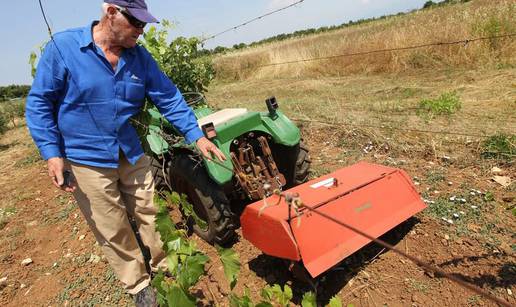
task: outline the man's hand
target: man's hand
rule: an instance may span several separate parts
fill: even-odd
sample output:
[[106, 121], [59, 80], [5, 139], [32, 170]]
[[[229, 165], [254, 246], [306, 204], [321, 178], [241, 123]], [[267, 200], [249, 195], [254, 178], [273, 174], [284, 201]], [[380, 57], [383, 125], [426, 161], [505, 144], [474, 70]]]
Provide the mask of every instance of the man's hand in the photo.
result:
[[196, 143], [198, 148], [206, 159], [212, 160], [212, 156], [211, 154], [215, 155], [219, 161], [224, 161], [227, 159], [226, 158], [222, 152], [210, 141], [205, 137], [200, 137], [202, 138], [198, 139]]
[[51, 178], [54, 185], [59, 188], [67, 192], [71, 192], [75, 191], [76, 187], [75, 183], [72, 179], [70, 182], [71, 186], [63, 186], [64, 180], [63, 174], [65, 169], [64, 168], [64, 162], [63, 158], [58, 157], [54, 157], [47, 160], [48, 169], [48, 173]]

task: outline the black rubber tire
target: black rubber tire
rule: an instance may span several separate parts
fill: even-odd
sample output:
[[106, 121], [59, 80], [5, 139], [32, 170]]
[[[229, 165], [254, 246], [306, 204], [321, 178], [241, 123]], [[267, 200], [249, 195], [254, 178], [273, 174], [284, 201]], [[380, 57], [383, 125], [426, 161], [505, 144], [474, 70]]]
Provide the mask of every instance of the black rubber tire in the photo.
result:
[[310, 172], [311, 162], [309, 154], [309, 150], [305, 144], [301, 142], [299, 146], [299, 151], [297, 156], [295, 170], [294, 185], [298, 185], [304, 183], [308, 181]]
[[152, 174], [154, 179], [155, 189], [156, 191], [160, 191], [166, 189], [167, 187], [163, 171], [163, 168], [167, 169], [168, 165], [167, 164], [163, 165], [163, 160], [159, 159], [155, 157], [148, 157], [151, 161], [150, 165]]
[[171, 161], [169, 170], [170, 180], [173, 189], [180, 194], [186, 194], [197, 215], [207, 223], [207, 227], [205, 230], [193, 222], [193, 219], [189, 219], [188, 223], [197, 235], [210, 244], [215, 244], [224, 245], [232, 240], [235, 235], [235, 226], [233, 218], [233, 214], [230, 209], [230, 203], [223, 191], [223, 189], [210, 178], [201, 162], [194, 161], [191, 156], [184, 154], [178, 154], [173, 157]]

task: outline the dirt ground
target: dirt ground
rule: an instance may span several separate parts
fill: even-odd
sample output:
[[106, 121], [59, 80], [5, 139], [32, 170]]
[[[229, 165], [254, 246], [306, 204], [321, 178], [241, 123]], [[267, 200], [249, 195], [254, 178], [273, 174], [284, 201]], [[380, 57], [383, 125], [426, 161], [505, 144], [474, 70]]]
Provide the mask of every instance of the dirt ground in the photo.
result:
[[[491, 179], [496, 175], [516, 180], [514, 157], [491, 159], [481, 158], [482, 138], [474, 136], [420, 133], [416, 129], [455, 131], [475, 135], [491, 135], [497, 132], [515, 134], [516, 72], [513, 68], [493, 71], [437, 72], [415, 76], [361, 76], [313, 80], [277, 80], [230, 84], [216, 84], [210, 89], [209, 98], [217, 107], [245, 106], [251, 109], [264, 109], [260, 102], [272, 94], [278, 96], [281, 108], [291, 117], [306, 120], [300, 121], [305, 141], [311, 149], [314, 177], [361, 160], [399, 167], [408, 171], [429, 208], [387, 234], [384, 238], [400, 249], [478, 286], [516, 306], [516, 219], [514, 215], [516, 184], [504, 187]], [[0, 192], [2, 196], [0, 207], [0, 278], [6, 278], [0, 285], [0, 306], [132, 306], [132, 299], [124, 294], [71, 197], [53, 187], [47, 176], [44, 162], [40, 160], [24, 125], [7, 132], [0, 140]], [[294, 290], [294, 303], [299, 304], [304, 292], [316, 290], [320, 305], [326, 304], [333, 295], [339, 296], [346, 305], [362, 306], [496, 306], [489, 301], [447, 280], [426, 272], [408, 260], [373, 244], [362, 249], [316, 281], [315, 288], [294, 279], [283, 261], [266, 256], [241, 238], [233, 247], [240, 255], [242, 269], [235, 292], [241, 294], [246, 286], [254, 299], [258, 299], [262, 288], [268, 284], [289, 284]], [[229, 288], [214, 248], [193, 237], [212, 260], [207, 267], [208, 273], [200, 282], [195, 292], [202, 306], [228, 306]], [[462, 109], [450, 118], [422, 119], [412, 110], [419, 100], [452, 90], [458, 91], [463, 104]], [[25, 266], [21, 262], [29, 257], [33, 261]], [[386, 129], [387, 126], [413, 130]]]

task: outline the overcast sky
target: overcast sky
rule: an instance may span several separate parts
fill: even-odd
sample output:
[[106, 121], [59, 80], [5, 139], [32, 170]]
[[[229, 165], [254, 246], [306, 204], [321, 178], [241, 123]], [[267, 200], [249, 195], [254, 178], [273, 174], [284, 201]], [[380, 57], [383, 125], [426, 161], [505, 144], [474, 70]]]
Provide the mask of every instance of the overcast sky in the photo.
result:
[[[260, 20], [238, 30], [229, 32], [208, 42], [206, 47], [212, 48], [218, 45], [227, 46], [242, 42], [248, 43], [278, 34], [309, 28], [339, 24], [349, 21], [407, 11], [422, 7], [426, 0], [306, 0], [295, 7]], [[146, 0], [151, 12], [159, 19], [167, 19], [176, 23], [178, 27], [170, 34], [174, 36], [209, 36], [280, 7], [296, 2], [296, 0], [246, 0]], [[30, 52], [49, 37], [42, 18], [37, 0], [20, 0], [10, 1], [4, 0], [0, 15], [0, 35], [3, 41], [0, 47], [0, 85], [17, 84], [31, 84], [30, 69], [28, 59]], [[42, 0], [54, 33], [72, 27], [85, 26], [100, 15], [101, 0]]]

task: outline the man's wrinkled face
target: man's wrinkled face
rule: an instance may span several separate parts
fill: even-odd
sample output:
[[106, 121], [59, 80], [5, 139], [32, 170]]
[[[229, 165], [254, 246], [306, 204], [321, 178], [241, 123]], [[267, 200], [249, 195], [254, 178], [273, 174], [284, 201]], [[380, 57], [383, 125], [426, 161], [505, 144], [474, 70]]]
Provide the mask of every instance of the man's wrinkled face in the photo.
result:
[[140, 35], [142, 35], [144, 31], [142, 26], [146, 25], [143, 23], [138, 24], [137, 20], [131, 20], [132, 16], [122, 9], [118, 9], [115, 7], [113, 7], [112, 16], [112, 27], [116, 42], [120, 45], [125, 48], [131, 48], [135, 46]]

